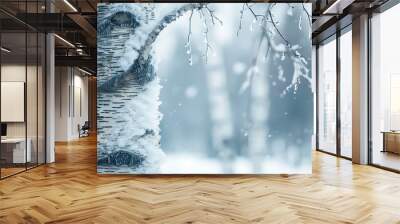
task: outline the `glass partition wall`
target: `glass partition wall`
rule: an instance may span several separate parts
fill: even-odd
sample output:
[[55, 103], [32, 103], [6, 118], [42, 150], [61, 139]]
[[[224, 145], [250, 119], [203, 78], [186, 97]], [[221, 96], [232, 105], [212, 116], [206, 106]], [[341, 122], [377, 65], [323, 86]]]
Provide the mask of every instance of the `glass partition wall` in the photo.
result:
[[[5, 178], [45, 163], [45, 56], [45, 35], [1, 10], [0, 15], [0, 45], [1, 49], [0, 64], [0, 88], [1, 92], [0, 103], [1, 138], [0, 151], [0, 179]], [[17, 1], [18, 9], [24, 12], [34, 13], [43, 10], [41, 1], [27, 2], [29, 1]], [[1, 2], [0, 7], [4, 6], [5, 2]]]
[[349, 159], [352, 157], [352, 150], [351, 146], [352, 140], [352, 100], [351, 102], [352, 94], [352, 42], [351, 25], [343, 29], [335, 35], [330, 37], [318, 44], [317, 49], [317, 102], [317, 148], [318, 150]]
[[25, 149], [31, 145], [26, 143], [26, 130], [27, 128], [25, 115], [26, 115], [25, 97], [26, 91], [26, 53], [26, 32], [21, 32], [7, 33], [1, 32], [1, 44], [2, 50], [1, 55], [1, 100], [1, 104], [0, 108], [1, 112], [1, 142], [0, 146], [1, 154], [1, 178], [26, 170], [26, 161], [29, 162], [30, 152]]
[[[384, 5], [370, 17], [369, 46], [369, 108], [369, 164], [394, 171], [400, 172], [400, 64], [398, 59], [400, 34], [395, 28], [400, 20], [400, 4], [394, 5], [390, 3], [388, 7]], [[335, 37], [328, 38], [317, 46], [317, 78], [318, 82], [317, 95], [317, 149], [349, 159], [352, 157], [352, 36], [351, 25], [336, 33]]]

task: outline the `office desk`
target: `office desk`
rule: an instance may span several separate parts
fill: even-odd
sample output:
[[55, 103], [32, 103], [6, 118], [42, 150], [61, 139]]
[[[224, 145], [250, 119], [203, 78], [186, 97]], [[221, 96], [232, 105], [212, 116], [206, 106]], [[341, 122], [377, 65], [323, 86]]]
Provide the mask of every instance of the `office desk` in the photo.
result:
[[400, 132], [385, 131], [387, 132], [382, 132], [383, 134], [383, 152], [390, 152], [398, 154], [400, 154]]
[[1, 139], [1, 151], [2, 159], [3, 159], [8, 163], [13, 163], [17, 164], [20, 163], [31, 162], [31, 139], [28, 138], [26, 142], [28, 143], [25, 152], [25, 138], [8, 138], [4, 139]]

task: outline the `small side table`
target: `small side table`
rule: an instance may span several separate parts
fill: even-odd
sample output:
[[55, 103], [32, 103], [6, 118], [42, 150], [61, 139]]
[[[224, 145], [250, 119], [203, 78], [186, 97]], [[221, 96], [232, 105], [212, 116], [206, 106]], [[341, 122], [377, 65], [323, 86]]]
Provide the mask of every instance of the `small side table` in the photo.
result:
[[389, 152], [393, 153], [400, 154], [400, 131], [384, 131], [380, 133], [383, 133], [383, 148], [382, 152]]

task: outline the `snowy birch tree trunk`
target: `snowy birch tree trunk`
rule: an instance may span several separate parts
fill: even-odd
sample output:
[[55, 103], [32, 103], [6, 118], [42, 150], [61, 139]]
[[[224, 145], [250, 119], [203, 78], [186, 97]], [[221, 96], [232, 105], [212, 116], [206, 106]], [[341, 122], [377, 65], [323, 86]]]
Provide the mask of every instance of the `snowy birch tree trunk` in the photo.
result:
[[141, 4], [99, 4], [98, 35], [98, 156], [98, 172], [103, 173], [155, 173], [159, 171], [159, 167], [164, 154], [160, 147], [159, 123], [162, 115], [159, 111], [159, 101], [160, 85], [156, 73], [153, 57], [152, 45], [162, 30], [169, 24], [186, 12], [201, 7], [203, 4], [187, 4], [166, 15], [159, 20], [152, 19], [154, 11], [148, 10], [151, 5]]
[[229, 173], [233, 171], [231, 166], [234, 155], [233, 154], [232, 143], [234, 135], [234, 128], [232, 120], [231, 107], [227, 85], [227, 76], [222, 59], [222, 57], [212, 57], [206, 66], [208, 91], [211, 118], [212, 122], [212, 128], [211, 132], [213, 149], [217, 151], [217, 155], [223, 162], [224, 173]]
[[[253, 73], [250, 85], [250, 106], [249, 110], [250, 114], [250, 120], [251, 124], [248, 135], [248, 141], [249, 155], [251, 159], [253, 166], [253, 172], [262, 172], [262, 165], [267, 151], [267, 147], [266, 136], [268, 131], [266, 126], [268, 117], [269, 109], [269, 99], [268, 94], [269, 90], [267, 81], [266, 68], [265, 70], [266, 64], [262, 62], [265, 58], [264, 52], [267, 52], [269, 50], [259, 50], [256, 59], [255, 57], [254, 66], [248, 71]], [[258, 47], [264, 49], [268, 48], [268, 43], [261, 39]]]
[[130, 46], [128, 40], [139, 38], [146, 34], [137, 28], [138, 24], [131, 14], [117, 11], [111, 19], [113, 27], [109, 30], [101, 30], [98, 40], [99, 44], [99, 66], [98, 78], [99, 82], [98, 107], [99, 122], [98, 127], [99, 154], [98, 163], [101, 172], [157, 172], [159, 160], [163, 158], [163, 153], [159, 147], [159, 121], [161, 116], [158, 110], [158, 99], [160, 88], [158, 81], [155, 77], [154, 67], [151, 58], [137, 62], [130, 70], [133, 74], [124, 78], [118, 85], [106, 86], [107, 81], [115, 77], [122, 76], [126, 71], [120, 59], [133, 60], [135, 56], [139, 54], [137, 46]]

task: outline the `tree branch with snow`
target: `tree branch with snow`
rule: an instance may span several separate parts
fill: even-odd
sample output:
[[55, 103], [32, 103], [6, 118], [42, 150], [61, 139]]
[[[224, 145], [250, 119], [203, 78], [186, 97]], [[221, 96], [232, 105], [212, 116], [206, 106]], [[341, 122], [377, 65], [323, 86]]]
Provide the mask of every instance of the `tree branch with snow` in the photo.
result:
[[[304, 79], [311, 85], [312, 82], [310, 73], [307, 67], [310, 59], [303, 57], [299, 51], [300, 46], [296, 44], [292, 44], [289, 40], [279, 28], [278, 23], [274, 17], [273, 9], [275, 4], [268, 5], [263, 14], [257, 14], [253, 8], [248, 3], [244, 3], [241, 12], [241, 18], [243, 17], [244, 10], [248, 9], [251, 15], [254, 17], [255, 21], [259, 21], [261, 30], [260, 36], [261, 40], [266, 40], [268, 45], [266, 54], [266, 58], [269, 54], [271, 50], [274, 53], [282, 55], [282, 59], [284, 59], [284, 55], [286, 54], [290, 55], [294, 71], [291, 83], [285, 89], [282, 94], [286, 94], [292, 87], [296, 91], [301, 79]], [[252, 72], [248, 73], [246, 80], [242, 85], [241, 92], [247, 89], [249, 85], [251, 77], [254, 73]], [[260, 53], [256, 52], [255, 57], [252, 62], [252, 64], [249, 68], [249, 71], [253, 71], [255, 66], [254, 61], [257, 61], [258, 54]], [[311, 20], [310, 15], [304, 5], [302, 3], [302, 9], [305, 13], [310, 22]], [[277, 44], [273, 37], [273, 36], [277, 35], [280, 40]], [[238, 34], [242, 26], [242, 22], [240, 18]], [[257, 51], [261, 50], [258, 46]], [[292, 7], [289, 3], [288, 7]], [[300, 16], [299, 22], [301, 22], [301, 18]]]

